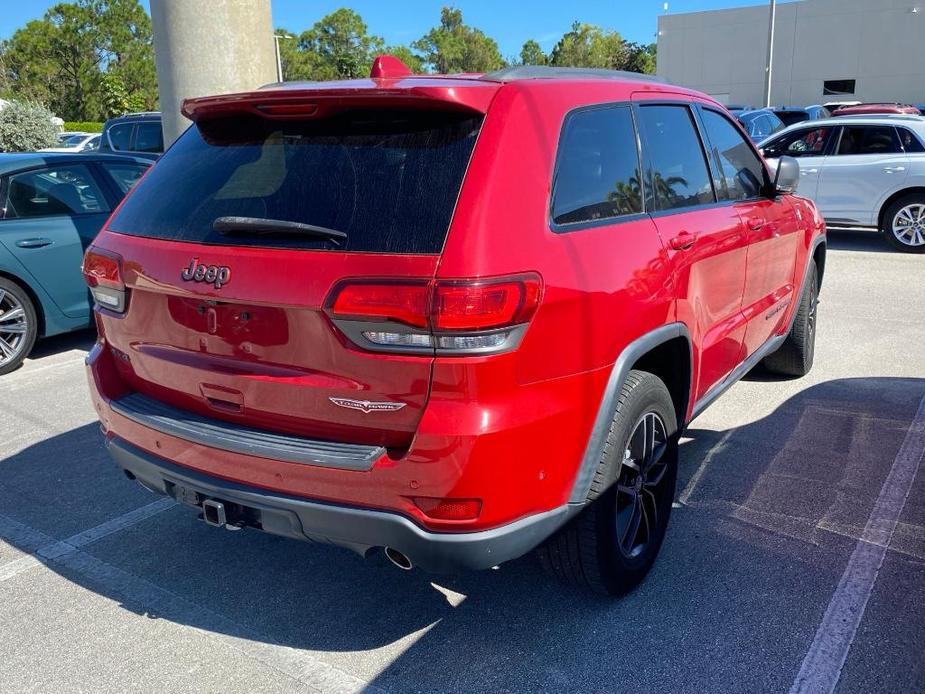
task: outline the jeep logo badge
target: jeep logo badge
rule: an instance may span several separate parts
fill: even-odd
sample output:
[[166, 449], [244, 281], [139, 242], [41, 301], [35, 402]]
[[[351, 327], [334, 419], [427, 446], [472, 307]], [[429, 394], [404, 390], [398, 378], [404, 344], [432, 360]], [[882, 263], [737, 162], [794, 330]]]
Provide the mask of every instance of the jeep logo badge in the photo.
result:
[[185, 281], [206, 282], [214, 285], [215, 289], [219, 289], [230, 280], [231, 274], [231, 269], [226, 266], [208, 265], [200, 264], [198, 258], [194, 257], [187, 268], [184, 268], [181, 272], [181, 278]]

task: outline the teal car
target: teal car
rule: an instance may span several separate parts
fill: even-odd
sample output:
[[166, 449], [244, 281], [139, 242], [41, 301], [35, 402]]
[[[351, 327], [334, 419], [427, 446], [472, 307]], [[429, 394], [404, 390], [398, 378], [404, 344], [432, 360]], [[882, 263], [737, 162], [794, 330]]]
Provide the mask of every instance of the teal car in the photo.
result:
[[118, 155], [49, 153], [0, 153], [0, 376], [16, 369], [28, 355], [36, 339], [88, 327], [93, 319], [89, 294], [81, 273], [83, 253], [127, 191], [152, 163], [147, 159]]

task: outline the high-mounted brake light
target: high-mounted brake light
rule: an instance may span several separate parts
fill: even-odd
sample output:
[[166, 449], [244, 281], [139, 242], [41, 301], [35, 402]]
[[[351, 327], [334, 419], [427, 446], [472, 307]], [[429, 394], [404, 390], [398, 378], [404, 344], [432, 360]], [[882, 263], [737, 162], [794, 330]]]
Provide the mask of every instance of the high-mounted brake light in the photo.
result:
[[125, 287], [122, 275], [122, 258], [117, 254], [91, 246], [85, 253], [82, 270], [87, 284], [96, 303], [105, 308], [120, 313], [125, 310]]
[[381, 281], [347, 281], [334, 288], [326, 309], [334, 322], [355, 344], [374, 350], [416, 353], [461, 354], [491, 354], [516, 348], [540, 302], [542, 286], [540, 275], [529, 273], [522, 275], [485, 279]]

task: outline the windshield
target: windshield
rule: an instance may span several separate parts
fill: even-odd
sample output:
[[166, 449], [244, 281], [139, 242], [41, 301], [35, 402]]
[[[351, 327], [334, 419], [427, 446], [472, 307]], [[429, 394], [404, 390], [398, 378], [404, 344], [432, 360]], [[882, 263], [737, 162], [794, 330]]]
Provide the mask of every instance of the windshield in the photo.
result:
[[[435, 253], [441, 251], [482, 118], [478, 115], [428, 111], [388, 110], [351, 110], [323, 120], [277, 121], [249, 116], [221, 119], [191, 127], [171, 148], [131, 194], [108, 228], [116, 232], [171, 240], [213, 244], [398, 253]], [[296, 222], [346, 232], [347, 240], [339, 247], [318, 236], [251, 234], [224, 235], [213, 229], [213, 222], [219, 217], [245, 217]]]

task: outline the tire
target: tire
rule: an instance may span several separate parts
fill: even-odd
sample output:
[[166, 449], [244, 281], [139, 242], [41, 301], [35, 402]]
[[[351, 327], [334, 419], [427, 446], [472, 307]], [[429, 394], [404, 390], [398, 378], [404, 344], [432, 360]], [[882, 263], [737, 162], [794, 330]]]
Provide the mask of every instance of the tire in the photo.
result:
[[31, 351], [37, 337], [38, 325], [36, 310], [28, 294], [17, 284], [0, 276], [0, 377], [18, 368]]
[[781, 347], [762, 361], [765, 368], [774, 373], [787, 376], [802, 377], [809, 373], [813, 365], [816, 330], [816, 317], [818, 302], [818, 277], [815, 262], [811, 260], [811, 265], [796, 314], [793, 325]]
[[884, 212], [881, 227], [881, 231], [886, 240], [897, 250], [910, 253], [925, 253], [925, 193], [912, 193], [896, 200], [889, 205]]
[[[564, 583], [598, 594], [622, 595], [634, 588], [645, 576], [653, 565], [665, 535], [674, 497], [677, 474], [677, 424], [674, 406], [669, 391], [660, 379], [651, 373], [632, 370], [624, 384], [606, 442], [603, 455], [588, 495], [588, 503], [580, 514], [538, 548], [539, 561], [547, 572]], [[642, 455], [649, 446], [640, 448], [640, 428], [653, 432], [652, 456]], [[633, 468], [640, 459], [647, 474], [641, 474]], [[635, 521], [637, 532], [628, 540]]]

